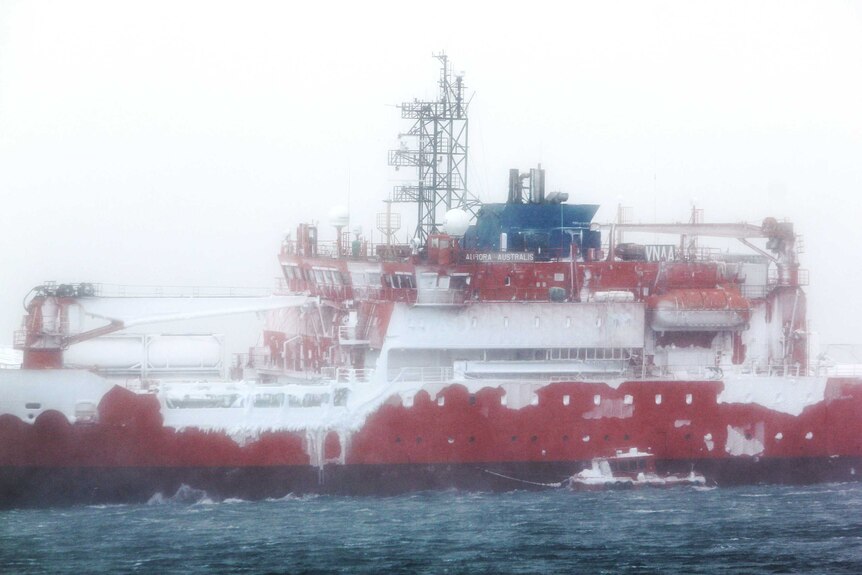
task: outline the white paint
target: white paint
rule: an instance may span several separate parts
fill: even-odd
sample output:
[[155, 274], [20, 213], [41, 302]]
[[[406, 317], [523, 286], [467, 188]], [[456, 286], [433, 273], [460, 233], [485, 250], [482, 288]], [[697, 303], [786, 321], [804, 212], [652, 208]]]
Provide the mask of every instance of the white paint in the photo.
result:
[[706, 446], [708, 451], [713, 451], [714, 447], [714, 442], [713, 437], [711, 433], [707, 433], [704, 437], [704, 442]]
[[724, 388], [717, 398], [718, 403], [730, 403], [757, 404], [772, 410], [796, 416], [801, 415], [805, 408], [824, 401], [827, 378], [823, 377], [804, 377], [794, 378], [743, 376], [731, 376], [724, 379]]
[[23, 359], [23, 352], [16, 350], [10, 346], [4, 346], [0, 345], [0, 369], [16, 369], [20, 367]]
[[596, 404], [592, 409], [583, 414], [584, 419], [623, 418], [629, 418], [633, 416], [634, 409], [631, 404], [626, 404], [624, 400], [616, 399], [605, 399]]
[[735, 456], [754, 456], [762, 454], [764, 450], [764, 426], [763, 422], [758, 422], [755, 426], [755, 433], [746, 438], [746, 430], [729, 425], [727, 427], [727, 439], [725, 447], [725, 451], [729, 454]]
[[[82, 370], [10, 370], [0, 370], [0, 414], [11, 414], [26, 422], [32, 423], [39, 414], [49, 409], [59, 411], [71, 422], [76, 422], [76, 409], [88, 403], [98, 405], [102, 398], [114, 385], [104, 379], [90, 372]], [[35, 409], [28, 409], [25, 404], [37, 404], [41, 407]]]
[[[386, 345], [394, 349], [486, 349], [599, 347], [610, 348], [639, 348], [644, 346], [644, 306], [640, 303], [580, 303], [576, 306], [557, 303], [474, 303], [470, 306], [445, 308], [397, 304], [392, 315], [386, 337]], [[561, 312], [563, 306], [579, 330], [565, 330], [566, 318]], [[542, 329], [536, 330], [537, 320]], [[475, 328], [471, 326], [476, 317]], [[501, 330], [501, 325], [510, 329]]]
[[677, 420], [673, 423], [675, 428], [679, 428], [689, 426], [691, 425], [691, 420]]

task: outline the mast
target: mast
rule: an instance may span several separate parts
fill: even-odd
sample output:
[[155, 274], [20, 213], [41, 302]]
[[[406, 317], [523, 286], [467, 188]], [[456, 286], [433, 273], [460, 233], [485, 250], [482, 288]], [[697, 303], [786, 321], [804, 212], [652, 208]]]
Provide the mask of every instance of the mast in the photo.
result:
[[400, 105], [403, 119], [413, 120], [413, 124], [407, 132], [399, 134], [400, 148], [389, 152], [389, 164], [397, 169], [401, 167], [414, 167], [417, 171], [416, 183], [394, 186], [391, 201], [398, 203], [415, 203], [417, 207], [417, 226], [413, 237], [423, 244], [429, 235], [437, 232], [444, 213], [456, 207], [475, 215], [481, 203], [467, 190], [468, 144], [468, 103], [464, 97], [465, 87], [462, 74], [453, 75], [452, 67], [445, 52], [434, 56], [441, 64], [438, 99], [429, 101], [414, 100]]

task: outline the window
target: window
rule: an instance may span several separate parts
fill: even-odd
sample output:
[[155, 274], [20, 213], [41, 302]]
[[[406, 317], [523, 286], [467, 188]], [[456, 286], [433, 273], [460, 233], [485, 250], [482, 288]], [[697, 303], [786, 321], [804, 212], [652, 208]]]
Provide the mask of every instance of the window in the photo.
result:
[[394, 283], [398, 285], [393, 285], [393, 287], [398, 287], [404, 289], [415, 289], [415, 284], [413, 275], [409, 273], [396, 273], [394, 276]]
[[655, 401], [656, 405], [660, 405], [662, 402], [662, 395], [660, 394], [656, 394], [655, 399]]
[[568, 395], [564, 395], [562, 401], [564, 406], [566, 406], [570, 405], [570, 396]]
[[687, 405], [691, 405], [693, 402], [693, 396], [690, 392], [689, 394], [686, 394], [685, 401]]
[[601, 396], [597, 394], [595, 396], [594, 394], [593, 401], [594, 405], [599, 406], [601, 403]]
[[436, 288], [437, 280], [437, 274], [425, 272], [419, 276], [419, 284], [420, 288], [425, 289], [432, 289]]

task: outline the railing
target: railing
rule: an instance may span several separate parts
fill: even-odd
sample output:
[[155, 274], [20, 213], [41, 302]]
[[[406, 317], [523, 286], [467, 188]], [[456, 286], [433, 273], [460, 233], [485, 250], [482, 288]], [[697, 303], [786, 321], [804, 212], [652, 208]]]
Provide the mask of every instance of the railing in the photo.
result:
[[482, 301], [550, 301], [550, 295], [549, 288], [530, 288], [502, 287], [500, 288], [482, 288], [480, 294]]
[[357, 369], [340, 367], [335, 370], [335, 380], [340, 383], [366, 383], [372, 381], [375, 371], [373, 368], [363, 369]]
[[201, 297], [213, 298], [224, 297], [264, 297], [273, 294], [273, 288], [255, 287], [213, 286], [173, 286], [131, 285], [88, 283], [64, 283], [48, 282], [39, 288], [42, 294], [63, 297], [127, 297], [131, 298], [180, 297], [184, 298]]
[[[797, 285], [802, 286], [808, 286], [810, 277], [809, 270], [800, 267], [796, 272], [797, 276]], [[771, 286], [775, 286], [780, 284], [780, 277], [777, 269], [770, 267], [768, 273], [767, 283]]]
[[754, 285], [742, 284], [739, 286], [741, 295], [749, 299], [760, 299], [765, 298], [768, 293], [772, 290], [774, 286], [766, 285]]
[[397, 370], [390, 370], [387, 378], [390, 383], [399, 382], [434, 383], [444, 383], [453, 380], [453, 371], [451, 367], [410, 367]]
[[367, 337], [357, 325], [350, 325], [346, 326], [339, 326], [338, 331], [338, 335], [339, 343], [343, 344], [356, 343], [367, 343]]

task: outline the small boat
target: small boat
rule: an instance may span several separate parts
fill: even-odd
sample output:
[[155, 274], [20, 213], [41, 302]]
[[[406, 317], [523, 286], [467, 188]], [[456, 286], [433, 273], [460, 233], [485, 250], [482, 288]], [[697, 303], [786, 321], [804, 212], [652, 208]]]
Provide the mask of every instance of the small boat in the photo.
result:
[[627, 451], [617, 450], [614, 456], [593, 458], [588, 467], [568, 478], [563, 484], [572, 490], [592, 490], [626, 488], [690, 486], [705, 486], [706, 478], [692, 470], [688, 475], [670, 474], [660, 474], [656, 472], [652, 453], [641, 452], [636, 448], [631, 448]]

